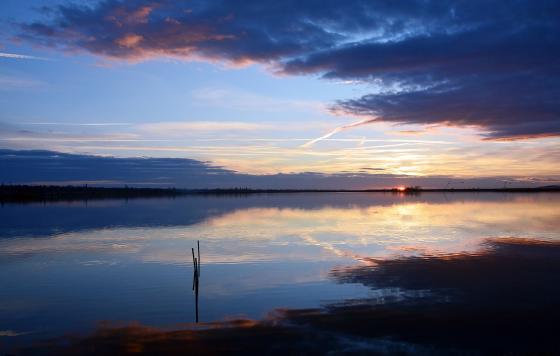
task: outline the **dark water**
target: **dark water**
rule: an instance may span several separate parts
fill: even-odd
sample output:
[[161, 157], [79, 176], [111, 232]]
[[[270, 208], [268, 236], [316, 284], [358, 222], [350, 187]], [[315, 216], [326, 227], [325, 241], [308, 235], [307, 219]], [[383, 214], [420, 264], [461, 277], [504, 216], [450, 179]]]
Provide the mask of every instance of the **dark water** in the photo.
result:
[[[208, 354], [229, 352], [262, 353], [357, 353], [450, 354], [560, 352], [556, 329], [560, 314], [560, 194], [452, 194], [434, 193], [411, 196], [387, 194], [300, 194], [253, 195], [242, 197], [190, 197], [171, 199], [114, 200], [43, 204], [5, 205], [0, 208], [0, 352], [17, 354], [90, 354], [186, 352]], [[201, 250], [199, 294], [199, 324], [195, 323], [192, 251], [199, 239]]]

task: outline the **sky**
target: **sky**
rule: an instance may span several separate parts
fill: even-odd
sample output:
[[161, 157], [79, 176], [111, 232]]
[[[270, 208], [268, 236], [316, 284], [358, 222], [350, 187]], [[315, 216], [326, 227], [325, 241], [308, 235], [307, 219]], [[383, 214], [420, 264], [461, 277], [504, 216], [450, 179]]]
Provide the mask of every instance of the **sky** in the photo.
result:
[[[201, 173], [214, 179], [216, 169], [227, 173], [235, 184], [299, 188], [328, 180], [328, 186], [355, 188], [389, 187], [402, 182], [441, 187], [449, 184], [500, 186], [546, 185], [560, 183], [560, 24], [557, 19], [560, 8], [558, 1], [428, 1], [424, 0], [346, 1], [197, 0], [193, 1], [148, 0], [92, 1], [64, 0], [3, 0], [0, 6], [0, 147], [5, 168], [12, 165], [6, 160], [14, 156], [36, 162], [37, 154], [22, 151], [40, 150], [74, 155], [75, 160], [97, 160], [97, 156], [121, 158], [124, 165], [142, 162], [153, 168], [151, 159], [183, 159], [179, 169], [172, 175], [167, 171], [155, 176], [167, 178], [166, 185], [190, 186], [185, 175], [196, 161]], [[0, 173], [2, 182], [45, 182], [50, 173], [24, 164], [19, 175]], [[108, 170], [101, 181], [124, 182], [132, 179], [104, 166]], [[93, 176], [64, 176], [65, 170], [49, 181], [94, 181]], [[134, 181], [157, 184], [153, 174]], [[42, 153], [38, 156], [62, 159], [72, 156]], [[208, 185], [227, 184], [218, 179]]]

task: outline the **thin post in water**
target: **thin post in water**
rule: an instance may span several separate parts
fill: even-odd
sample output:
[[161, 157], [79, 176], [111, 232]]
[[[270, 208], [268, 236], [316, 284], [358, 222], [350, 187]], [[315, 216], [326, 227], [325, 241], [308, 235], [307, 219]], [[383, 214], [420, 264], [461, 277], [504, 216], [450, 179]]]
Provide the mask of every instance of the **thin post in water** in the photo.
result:
[[193, 285], [192, 289], [195, 290], [195, 279], [197, 275], [197, 262], [194, 251], [194, 248], [192, 248], [193, 267]]
[[197, 239], [197, 251], [198, 259], [195, 255], [194, 248], [191, 248], [193, 261], [193, 286], [192, 288], [195, 293], [195, 307], [196, 319], [195, 319], [198, 324], [199, 320], [199, 312], [198, 308], [199, 296], [199, 287], [200, 265], [200, 249], [199, 242]]
[[200, 247], [199, 240], [197, 240], [197, 251], [198, 259], [197, 268], [198, 266], [197, 271], [199, 277], [200, 275], [200, 266], [201, 262], [199, 261], [201, 261], [200, 256]]

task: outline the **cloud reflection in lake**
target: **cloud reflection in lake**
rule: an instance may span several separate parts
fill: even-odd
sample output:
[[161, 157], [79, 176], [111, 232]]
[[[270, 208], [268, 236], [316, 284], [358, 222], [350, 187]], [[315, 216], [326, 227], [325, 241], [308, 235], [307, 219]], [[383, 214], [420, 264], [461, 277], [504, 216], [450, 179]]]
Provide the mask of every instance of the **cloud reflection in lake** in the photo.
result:
[[[560, 350], [556, 340], [556, 322], [560, 316], [560, 290], [556, 278], [560, 270], [560, 243], [526, 239], [489, 239], [477, 253], [416, 257], [376, 260], [374, 266], [349, 268], [332, 272], [332, 277], [342, 283], [361, 283], [375, 289], [389, 289], [384, 298], [352, 299], [313, 309], [278, 309], [260, 321], [241, 319], [208, 323], [197, 328], [187, 324], [173, 329], [155, 328], [137, 324], [117, 325], [101, 324], [90, 336], [52, 339], [25, 350], [32, 355], [37, 351], [59, 354], [152, 354], [181, 354], [187, 351], [197, 354], [279, 354], [290, 353], [321, 354], [329, 353], [420, 354], [514, 354], [536, 353], [553, 354]], [[425, 291], [425, 293], [407, 294], [401, 290]]]
[[[235, 319], [260, 320], [273, 310], [285, 310], [282, 320], [306, 320], [309, 316], [301, 310], [312, 310], [313, 320], [351, 306], [382, 300], [401, 303], [411, 297], [427, 297], [413, 301], [433, 302], [457, 295], [450, 292], [458, 285], [426, 285], [411, 289], [409, 281], [437, 281], [438, 271], [430, 267], [449, 260], [449, 281], [455, 278], [486, 295], [477, 280], [459, 272], [479, 265], [489, 270], [474, 269], [472, 276], [483, 275], [512, 284], [501, 275], [511, 267], [512, 274], [540, 283], [543, 270], [530, 260], [524, 272], [515, 268], [516, 258], [503, 258], [504, 246], [516, 246], [531, 254], [546, 250], [560, 241], [560, 196], [547, 194], [456, 194], [403, 196], [388, 194], [295, 194], [234, 197], [192, 197], [166, 199], [18, 205], [4, 205], [0, 210], [0, 281], [5, 287], [0, 292], [0, 330], [11, 330], [20, 336], [7, 338], [11, 344], [29, 344], [30, 340], [45, 339], [70, 332], [89, 333], [103, 320], [115, 323], [137, 321], [140, 328], [156, 328], [194, 321], [194, 302], [191, 289], [192, 264], [191, 249], [200, 240], [204, 263], [204, 277], [200, 281], [200, 319], [203, 324]], [[382, 272], [392, 262], [425, 273], [418, 278], [405, 278], [393, 268], [383, 284]], [[554, 269], [559, 256], [555, 253], [541, 257]], [[544, 290], [553, 298], [557, 290]], [[536, 247], [530, 241], [548, 242]], [[465, 258], [448, 260], [452, 255]], [[515, 248], [505, 254], [517, 253]], [[405, 311], [399, 303], [398, 312]]]

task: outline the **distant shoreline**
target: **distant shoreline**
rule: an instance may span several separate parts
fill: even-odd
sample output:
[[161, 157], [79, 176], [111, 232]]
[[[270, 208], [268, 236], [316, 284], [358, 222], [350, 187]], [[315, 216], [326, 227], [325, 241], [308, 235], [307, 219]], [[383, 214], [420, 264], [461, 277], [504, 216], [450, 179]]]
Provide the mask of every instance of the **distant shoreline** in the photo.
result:
[[0, 203], [13, 202], [73, 201], [78, 200], [123, 199], [173, 197], [193, 195], [211, 195], [215, 196], [228, 195], [238, 195], [292, 193], [387, 193], [403, 195], [416, 195], [424, 193], [463, 193], [467, 192], [476, 193], [485, 193], [489, 192], [496, 193], [560, 193], [560, 186], [552, 186], [529, 188], [486, 188], [456, 189], [452, 188], [438, 189], [425, 189], [417, 187], [412, 187], [385, 189], [251, 189], [247, 188], [197, 189], [159, 188], [105, 187], [73, 186], [47, 186], [25, 185], [0, 185]]

